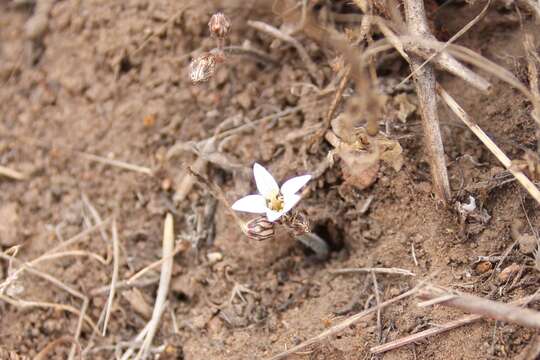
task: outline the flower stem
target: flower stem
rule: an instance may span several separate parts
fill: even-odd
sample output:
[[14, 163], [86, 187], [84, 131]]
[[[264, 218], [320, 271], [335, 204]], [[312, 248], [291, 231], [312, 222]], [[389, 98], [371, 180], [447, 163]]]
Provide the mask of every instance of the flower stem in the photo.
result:
[[328, 258], [330, 250], [328, 245], [326, 241], [316, 234], [311, 232], [307, 232], [300, 235], [295, 236], [296, 240], [297, 240], [306, 246], [314, 252], [317, 259], [324, 260]]

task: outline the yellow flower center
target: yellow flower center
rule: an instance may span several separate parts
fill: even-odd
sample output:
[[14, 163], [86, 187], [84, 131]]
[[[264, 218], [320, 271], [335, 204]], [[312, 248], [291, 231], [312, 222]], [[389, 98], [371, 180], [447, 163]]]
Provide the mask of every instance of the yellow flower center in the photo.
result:
[[283, 210], [284, 204], [284, 200], [282, 195], [278, 192], [273, 192], [266, 197], [266, 204], [269, 209], [279, 212]]

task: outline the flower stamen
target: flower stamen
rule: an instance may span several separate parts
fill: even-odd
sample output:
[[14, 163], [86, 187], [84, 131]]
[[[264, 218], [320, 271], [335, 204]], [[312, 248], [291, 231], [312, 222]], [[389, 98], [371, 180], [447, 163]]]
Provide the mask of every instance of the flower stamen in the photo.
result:
[[267, 195], [266, 200], [267, 207], [272, 210], [275, 211], [279, 212], [283, 210], [284, 206], [284, 199], [283, 195], [278, 192], [272, 192], [271, 194]]

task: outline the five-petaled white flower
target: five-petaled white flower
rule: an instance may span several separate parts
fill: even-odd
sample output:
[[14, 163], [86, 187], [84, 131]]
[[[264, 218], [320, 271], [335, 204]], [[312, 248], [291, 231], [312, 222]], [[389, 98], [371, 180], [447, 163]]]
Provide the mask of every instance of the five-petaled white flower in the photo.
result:
[[238, 211], [254, 213], [265, 213], [269, 221], [274, 222], [293, 208], [302, 197], [296, 193], [311, 179], [311, 175], [305, 175], [292, 178], [288, 180], [279, 188], [278, 184], [271, 174], [262, 166], [255, 162], [253, 170], [256, 184], [259, 194], [246, 196], [238, 200], [232, 205], [232, 209]]

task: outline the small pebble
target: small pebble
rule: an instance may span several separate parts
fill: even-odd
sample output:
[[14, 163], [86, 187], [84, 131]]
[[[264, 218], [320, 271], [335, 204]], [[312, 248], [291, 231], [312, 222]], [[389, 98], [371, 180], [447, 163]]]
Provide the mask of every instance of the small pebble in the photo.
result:
[[511, 277], [518, 273], [521, 267], [517, 264], [513, 263], [501, 271], [501, 272], [498, 277], [501, 282], [505, 282]]
[[219, 252], [212, 252], [207, 254], [207, 258], [210, 264], [210, 265], [214, 264], [223, 260], [223, 254]]
[[482, 261], [476, 264], [476, 272], [480, 274], [483, 274], [491, 270], [493, 267], [492, 263], [489, 261]]

